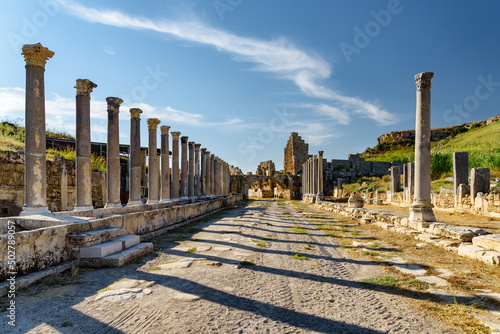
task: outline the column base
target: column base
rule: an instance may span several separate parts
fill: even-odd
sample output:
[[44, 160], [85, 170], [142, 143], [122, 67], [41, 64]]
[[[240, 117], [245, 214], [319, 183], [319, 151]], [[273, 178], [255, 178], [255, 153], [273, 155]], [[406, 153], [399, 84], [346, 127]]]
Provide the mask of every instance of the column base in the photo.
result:
[[436, 219], [432, 209], [433, 208], [433, 204], [429, 202], [428, 203], [416, 202], [415, 202], [411, 205], [410, 210], [410, 216], [409, 218], [410, 222], [436, 222]]
[[121, 203], [106, 203], [105, 208], [120, 208], [122, 207]]
[[51, 211], [48, 210], [48, 207], [23, 207], [23, 211], [20, 214], [20, 216], [24, 216], [37, 215], [51, 216], [53, 215]]
[[187, 197], [182, 197], [178, 200], [188, 200], [191, 198]]
[[172, 199], [162, 199], [161, 198], [160, 203], [167, 203], [172, 202]]
[[157, 204], [159, 204], [159, 201], [157, 200], [149, 200], [145, 203], [148, 205]]
[[92, 207], [94, 206], [76, 206], [73, 211], [86, 211], [95, 209]]
[[126, 206], [132, 206], [143, 205], [143, 204], [141, 200], [137, 200], [135, 201], [129, 201]]

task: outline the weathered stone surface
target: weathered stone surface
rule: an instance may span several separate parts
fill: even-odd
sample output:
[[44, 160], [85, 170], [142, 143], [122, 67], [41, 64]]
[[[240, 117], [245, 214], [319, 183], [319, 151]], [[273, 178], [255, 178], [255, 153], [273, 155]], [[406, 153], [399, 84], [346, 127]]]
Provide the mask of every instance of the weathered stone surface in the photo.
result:
[[473, 259], [477, 259], [481, 256], [486, 252], [486, 250], [480, 247], [469, 244], [464, 244], [463, 242], [458, 248], [458, 255], [468, 257]]
[[194, 262], [190, 261], [187, 261], [183, 262], [177, 262], [165, 264], [158, 265], [160, 266], [161, 270], [169, 270], [180, 269], [189, 268], [192, 264]]
[[307, 161], [309, 157], [308, 150], [308, 146], [296, 132], [292, 132], [289, 138], [286, 146], [284, 150], [284, 168], [283, 172], [295, 175], [302, 173], [302, 165]]
[[469, 157], [469, 152], [453, 152], [453, 171], [454, 191], [455, 197], [459, 196], [458, 188], [460, 184], [468, 185]]
[[481, 248], [492, 250], [499, 252], [500, 252], [500, 234], [492, 234], [488, 235], [485, 235], [479, 236], [472, 238], [472, 242], [474, 246], [483, 247]]
[[200, 298], [202, 297], [193, 294], [181, 293], [179, 293], [174, 296], [175, 301], [176, 300], [186, 302], [191, 302], [202, 299]]
[[435, 276], [420, 276], [415, 278], [423, 282], [424, 282], [437, 286], [441, 287], [448, 286], [449, 284], [447, 281], [439, 277]]
[[489, 168], [472, 168], [470, 173], [471, 175], [471, 182], [470, 186], [471, 200], [473, 204], [475, 199], [477, 193], [481, 193], [485, 194], [489, 192], [490, 186], [490, 172]]
[[362, 208], [364, 205], [364, 200], [358, 195], [354, 194], [348, 198], [348, 207], [351, 208]]
[[400, 191], [401, 189], [401, 170], [399, 166], [392, 166], [391, 169], [391, 194], [394, 194]]
[[472, 241], [475, 236], [483, 235], [487, 232], [479, 228], [468, 227], [462, 226], [458, 226], [445, 224], [441, 224], [432, 230], [436, 233], [439, 233], [439, 235], [457, 240], [460, 240], [464, 242], [468, 242]]

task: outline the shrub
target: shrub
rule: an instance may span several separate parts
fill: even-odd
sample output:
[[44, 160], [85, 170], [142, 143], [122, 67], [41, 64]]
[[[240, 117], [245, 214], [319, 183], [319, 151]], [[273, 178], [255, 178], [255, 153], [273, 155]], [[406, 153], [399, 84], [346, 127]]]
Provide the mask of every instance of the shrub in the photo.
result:
[[450, 134], [450, 136], [454, 137], [459, 134], [462, 133], [469, 131], [463, 126], [457, 126], [455, 127], [454, 127]]
[[436, 152], [431, 154], [431, 179], [436, 180], [440, 178], [443, 174], [451, 172], [453, 167], [453, 162], [451, 153], [444, 153]]

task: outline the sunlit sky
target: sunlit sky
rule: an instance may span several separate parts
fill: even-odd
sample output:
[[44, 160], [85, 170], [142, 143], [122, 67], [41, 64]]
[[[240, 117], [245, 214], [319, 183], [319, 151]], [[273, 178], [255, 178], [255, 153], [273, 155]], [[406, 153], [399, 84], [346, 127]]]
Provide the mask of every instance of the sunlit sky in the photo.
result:
[[116, 96], [124, 100], [120, 113], [120, 142], [129, 144], [129, 108], [142, 107], [142, 146], [147, 146], [147, 118], [156, 117], [169, 126], [245, 172], [254, 171], [260, 161], [274, 160], [277, 170], [283, 169], [283, 150], [291, 132], [298, 132], [309, 144], [310, 154], [324, 149], [326, 159], [346, 159], [348, 154], [359, 153], [375, 145], [377, 137], [387, 132], [415, 128], [415, 87], [413, 75], [425, 71], [436, 72], [432, 84], [432, 127], [447, 126], [489, 118], [499, 113], [500, 97], [500, 26], [498, 1], [383, 1], [281, 0], [77, 1], [2, 1], [1, 9], [0, 118], [24, 120], [25, 61], [21, 55], [22, 44], [39, 42], [56, 53], [45, 65], [46, 127], [75, 134], [75, 79], [90, 79], [98, 85], [92, 94], [91, 117], [93, 141], [105, 142], [107, 122], [105, 97]]

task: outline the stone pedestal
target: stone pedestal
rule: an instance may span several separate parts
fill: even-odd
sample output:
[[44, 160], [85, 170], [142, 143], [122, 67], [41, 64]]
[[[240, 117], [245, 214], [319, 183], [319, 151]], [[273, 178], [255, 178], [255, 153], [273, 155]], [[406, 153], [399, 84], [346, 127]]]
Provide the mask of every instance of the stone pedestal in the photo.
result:
[[142, 171], [141, 160], [141, 153], [140, 120], [140, 115], [143, 111], [138, 108], [131, 108], [130, 111], [131, 116], [130, 127], [130, 145], [129, 168], [129, 200], [127, 205], [142, 205], [141, 196], [141, 175]]
[[485, 194], [489, 192], [490, 186], [490, 172], [489, 168], [471, 168], [471, 183], [470, 188], [471, 204], [475, 203], [476, 194], [481, 193]]
[[354, 194], [350, 196], [348, 200], [348, 208], [362, 208], [364, 205], [364, 200], [358, 195], [356, 194]]
[[324, 189], [323, 172], [323, 155], [324, 151], [318, 151], [318, 192], [317, 194], [319, 199], [323, 199], [324, 198], [323, 187]]
[[454, 188], [455, 206], [458, 202], [458, 186], [461, 184], [469, 185], [468, 178], [469, 168], [469, 152], [453, 152], [453, 170], [454, 184]]
[[148, 128], [148, 140], [149, 138], [148, 153], [149, 158], [148, 161], [148, 199], [147, 204], [155, 204], [159, 203], [159, 169], [157, 147], [157, 127], [160, 122], [160, 120], [156, 118], [150, 118], [147, 120]]
[[207, 166], [206, 157], [207, 153], [206, 152], [206, 148], [201, 148], [201, 162], [200, 181], [200, 196], [206, 196], [206, 164]]
[[189, 147], [189, 153], [188, 174], [188, 197], [192, 199], [196, 198], [195, 197], [195, 165], [195, 142], [190, 142], [188, 143]]
[[46, 61], [55, 54], [47, 48], [39, 44], [27, 44], [22, 47], [22, 51], [26, 64], [25, 121], [25, 185], [24, 189], [25, 193], [25, 204], [20, 215], [30, 215], [34, 214], [51, 215], [47, 205], [46, 186], [46, 153], [45, 114], [44, 74]]
[[188, 199], [188, 150], [187, 148], [188, 138], [187, 136], [183, 136], [182, 138], [181, 136], [181, 188], [180, 195], [181, 199]]
[[400, 167], [398, 166], [392, 166], [391, 169], [391, 193], [393, 196], [401, 190], [401, 174]]
[[161, 132], [161, 193], [160, 202], [169, 202], [171, 199], [170, 181], [169, 146], [169, 132], [170, 126], [160, 126]]
[[107, 151], [107, 194], [108, 199], [105, 208], [117, 208], [121, 207], [120, 194], [120, 169], [119, 146], [119, 108], [123, 101], [122, 99], [115, 97], [106, 97], [108, 116]]
[[172, 190], [171, 195], [171, 199], [175, 200], [179, 198], [179, 191], [180, 187], [179, 176], [179, 140], [180, 132], [171, 132], [172, 138], [172, 183], [171, 188]]
[[195, 144], [195, 162], [194, 169], [195, 167], [194, 176], [194, 183], [195, 189], [194, 193], [196, 197], [200, 197], [201, 193], [201, 189], [200, 162], [200, 150], [201, 144]]
[[75, 87], [77, 91], [76, 96], [76, 202], [75, 211], [84, 210], [89, 210], [93, 209], [92, 202], [91, 175], [91, 143], [90, 120], [90, 94], [97, 85], [88, 79], [77, 79]]
[[434, 73], [430, 72], [426, 72], [415, 75], [415, 79], [417, 87], [416, 98], [416, 121], [415, 144], [415, 190], [414, 199], [410, 209], [410, 222], [432, 222], [436, 221], [432, 208], [431, 198], [430, 159], [430, 150], [431, 128], [430, 124], [431, 118], [430, 114], [431, 108], [431, 83]]

